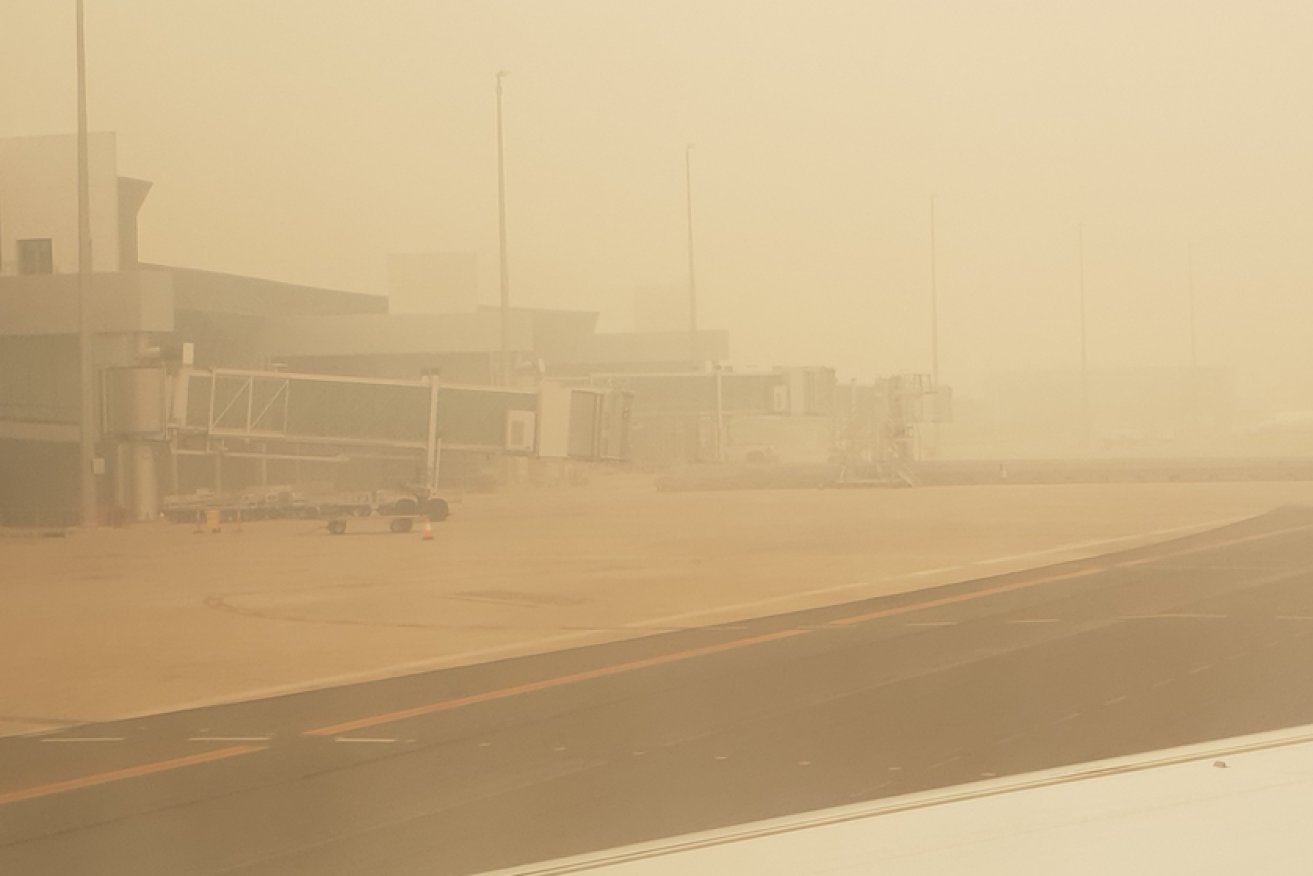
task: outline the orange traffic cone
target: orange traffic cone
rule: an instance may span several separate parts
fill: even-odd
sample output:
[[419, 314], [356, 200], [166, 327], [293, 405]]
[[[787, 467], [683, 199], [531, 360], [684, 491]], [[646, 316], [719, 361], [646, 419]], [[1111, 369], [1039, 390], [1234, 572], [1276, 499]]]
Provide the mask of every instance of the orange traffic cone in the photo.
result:
[[422, 535], [422, 540], [429, 541], [433, 540], [434, 536], [430, 519], [426, 515], [424, 518], [424, 525]]

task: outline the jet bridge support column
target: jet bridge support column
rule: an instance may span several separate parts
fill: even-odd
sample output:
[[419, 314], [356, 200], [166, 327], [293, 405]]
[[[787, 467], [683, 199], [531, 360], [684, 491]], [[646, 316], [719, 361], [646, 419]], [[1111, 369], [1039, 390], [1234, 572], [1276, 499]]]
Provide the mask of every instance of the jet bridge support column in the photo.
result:
[[429, 415], [426, 454], [426, 484], [431, 491], [438, 488], [440, 469], [441, 439], [438, 430], [439, 376], [431, 373], [428, 377], [430, 390], [429, 403]]
[[137, 441], [132, 443], [131, 447], [133, 482], [133, 519], [138, 522], [147, 522], [156, 520], [159, 515], [159, 497], [154, 448], [150, 442]]

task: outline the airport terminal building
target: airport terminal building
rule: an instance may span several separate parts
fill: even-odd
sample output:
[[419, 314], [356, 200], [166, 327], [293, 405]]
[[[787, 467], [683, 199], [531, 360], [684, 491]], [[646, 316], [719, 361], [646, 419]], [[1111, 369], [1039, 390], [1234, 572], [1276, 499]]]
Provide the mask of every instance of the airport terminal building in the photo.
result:
[[[472, 253], [393, 255], [386, 297], [150, 263], [139, 260], [136, 220], [152, 184], [118, 175], [114, 134], [90, 135], [91, 230], [94, 250], [91, 301], [97, 428], [96, 471], [98, 504], [105, 519], [154, 519], [164, 497], [204, 489], [226, 497], [278, 484], [317, 484], [327, 490], [369, 490], [399, 486], [472, 487], [510, 478], [567, 478], [572, 466], [628, 460], [657, 465], [750, 457], [825, 458], [834, 444], [833, 372], [826, 369], [778, 369], [746, 375], [727, 371], [728, 335], [719, 330], [598, 333], [596, 312], [512, 308], [506, 313], [504, 361], [502, 312], [478, 303], [477, 270]], [[0, 140], [0, 525], [60, 525], [76, 520], [79, 420], [76, 140], [71, 135]]]

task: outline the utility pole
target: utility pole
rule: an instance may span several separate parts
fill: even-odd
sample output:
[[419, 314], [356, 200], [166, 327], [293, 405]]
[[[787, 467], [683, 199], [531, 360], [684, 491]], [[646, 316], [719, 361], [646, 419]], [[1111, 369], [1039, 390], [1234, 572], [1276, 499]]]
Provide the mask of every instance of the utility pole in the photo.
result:
[[502, 96], [503, 92], [502, 80], [508, 73], [503, 70], [496, 74], [497, 145], [498, 179], [499, 231], [500, 285], [500, 344], [501, 348], [500, 381], [502, 385], [510, 385], [511, 369], [509, 342], [509, 289], [504, 163]]
[[932, 329], [931, 342], [932, 364], [932, 384], [937, 391], [939, 384], [939, 328], [937, 298], [936, 224], [935, 219], [935, 198], [932, 194], [930, 203], [931, 285], [931, 313]]
[[1187, 239], [1187, 279], [1190, 357], [1189, 388], [1189, 413], [1192, 428], [1200, 425], [1201, 398], [1200, 383], [1198, 373], [1195, 302], [1193, 278], [1193, 242]]
[[1197, 369], [1197, 350], [1195, 300], [1193, 277], [1193, 249], [1192, 242], [1187, 242], [1187, 249], [1188, 308], [1189, 320], [1190, 364], [1192, 372]]
[[695, 274], [694, 235], [691, 174], [691, 152], [693, 145], [689, 142], [686, 146], [686, 187], [688, 276], [689, 296], [689, 351], [694, 370], [698, 369], [700, 360], [697, 339], [697, 300]]
[[930, 226], [931, 310], [931, 386], [933, 393], [933, 442], [929, 450], [929, 455], [937, 456], [939, 451], [941, 412], [939, 408], [940, 395], [939, 330], [937, 292], [937, 271], [935, 197], [933, 194], [930, 200]]
[[1089, 389], [1088, 372], [1086, 304], [1083, 246], [1083, 223], [1079, 223], [1078, 229], [1079, 304], [1080, 308], [1080, 356], [1082, 407], [1082, 429], [1084, 442], [1088, 445], [1090, 433]]
[[78, 174], [78, 336], [80, 400], [79, 480], [80, 484], [80, 519], [82, 526], [96, 526], [97, 500], [94, 464], [95, 457], [96, 419], [92, 333], [92, 245], [90, 228], [87, 111], [84, 18], [84, 0], [76, 0], [77, 148]]

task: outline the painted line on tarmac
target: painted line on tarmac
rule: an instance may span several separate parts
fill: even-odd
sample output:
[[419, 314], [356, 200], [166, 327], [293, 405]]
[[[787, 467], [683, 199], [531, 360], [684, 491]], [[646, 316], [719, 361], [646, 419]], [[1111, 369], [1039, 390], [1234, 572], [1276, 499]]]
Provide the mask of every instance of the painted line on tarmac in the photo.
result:
[[[498, 689], [348, 721], [304, 731], [305, 735], [332, 736], [450, 710], [623, 673], [634, 670], [667, 664], [804, 634], [809, 631], [804, 628], [797, 628], [615, 665], [506, 688]], [[973, 600], [1034, 587], [1096, 575], [1115, 567], [1097, 566], [997, 586], [838, 619], [831, 622], [830, 626], [846, 626]], [[1183, 553], [1195, 553], [1276, 536], [1313, 527], [1306, 525], [1199, 547]], [[1051, 618], [1037, 622], [1052, 622]]]
[[994, 557], [930, 569], [909, 572], [863, 581], [793, 592], [750, 601], [670, 615], [626, 625], [632, 627], [640, 623], [669, 624], [707, 616], [728, 613], [738, 614], [746, 610], [756, 610], [771, 605], [901, 582], [934, 575], [974, 571], [985, 567], [1026, 559], [1108, 547], [1128, 542], [1145, 541], [1193, 532], [1205, 532], [1254, 518], [1245, 515], [1127, 535], [1065, 544], [1041, 550], [1001, 557]]
[[1235, 538], [1133, 560], [1125, 561], [1117, 565], [1126, 567], [1143, 565], [1150, 563], [1233, 546], [1313, 529], [1313, 524], [1304, 524], [1297, 526]]
[[[974, 599], [1087, 576], [1126, 566], [1140, 565], [1145, 562], [1166, 558], [1161, 555], [1150, 559], [1121, 562], [1108, 566], [1092, 567], [1068, 573], [992, 587], [927, 602], [911, 604], [836, 620], [831, 623], [838, 625], [848, 625], [907, 613], [933, 607], [954, 604]], [[1313, 529], [1313, 523], [1198, 546], [1164, 555], [1172, 557], [1218, 550], [1231, 546]], [[1022, 620], [1008, 622], [1050, 622], [1046, 620]], [[1178, 617], [1204, 617], [1204, 615], [1174, 615]], [[1172, 617], [1173, 615], [1143, 616], [1146, 617]], [[1296, 574], [1301, 574], [1308, 570], [1299, 570]], [[1281, 574], [1277, 579], [1290, 576]]]
[[61, 793], [110, 783], [234, 757], [267, 749], [266, 746], [244, 745], [225, 748], [198, 754], [121, 769], [27, 788], [0, 794], [0, 805], [25, 801]]
[[1137, 615], [1132, 615], [1122, 616], [1120, 620], [1128, 621], [1133, 620], [1178, 619], [1227, 619], [1228, 615], [1223, 614], [1205, 613], [1157, 613], [1159, 614]]
[[482, 703], [624, 673], [630, 671], [667, 664], [805, 634], [803, 629], [791, 629], [673, 653], [528, 683], [431, 703], [304, 731], [304, 735], [319, 736], [331, 736]]
[[[771, 605], [908, 581], [934, 574], [956, 573], [998, 564], [998, 557], [961, 564], [892, 575], [871, 580], [817, 588], [711, 608], [634, 621], [618, 629], [634, 635], [620, 639], [599, 637], [596, 631], [576, 631], [520, 642], [478, 648], [437, 657], [401, 662], [374, 669], [339, 674], [252, 689], [233, 695], [202, 698], [174, 705], [167, 712], [193, 710], [357, 683], [395, 678], [411, 674], [472, 665], [491, 660], [551, 653], [591, 640], [597, 642], [625, 641], [641, 637], [646, 631], [644, 625], [665, 625], [721, 614], [740, 615], [745, 611], [759, 611]], [[1040, 553], [1051, 555], [1136, 541], [1148, 541], [1166, 536], [1205, 531], [1252, 519], [1253, 515], [1243, 515], [1105, 539], [1059, 545]], [[150, 711], [119, 715], [123, 719], [145, 717], [159, 713]]]
[[389, 744], [398, 742], [396, 738], [373, 737], [335, 737], [333, 741], [336, 743], [355, 743], [378, 744]]
[[188, 738], [188, 742], [218, 742], [239, 743], [264, 742], [269, 741], [270, 736], [198, 736]]
[[124, 740], [124, 737], [81, 737], [71, 736], [69, 737], [49, 737], [40, 739], [40, 743], [101, 743], [120, 742]]
[[[304, 735], [331, 736], [477, 704], [679, 661], [804, 634], [809, 630], [805, 628], [797, 628], [684, 651], [583, 672], [431, 703], [304, 731]], [[828, 626], [847, 626], [875, 619], [900, 615], [940, 606], [954, 604], [1041, 585], [1090, 576], [1107, 571], [1107, 567], [1100, 566], [978, 590], [943, 598], [919, 602], [831, 621]]]
[[1002, 593], [1010, 592], [1056, 582], [1086, 577], [1106, 571], [1106, 567], [1095, 567], [1067, 573], [991, 587], [933, 600], [905, 605], [838, 619], [831, 623], [838, 625], [849, 625], [913, 612], [935, 607], [960, 603]]
[[[514, 687], [489, 691], [304, 731], [305, 735], [329, 736], [435, 713], [650, 667], [804, 634], [807, 629], [791, 629], [771, 634], [720, 644], [544, 680]], [[1111, 567], [1095, 567], [1064, 574], [1010, 584], [838, 620], [830, 625], [850, 625], [877, 618], [897, 615], [1105, 572]], [[734, 606], [725, 606], [642, 621], [627, 626], [631, 628], [643, 624], [664, 623], [803, 597], [871, 586], [868, 581], [768, 598]], [[1083, 546], [1107, 545], [1191, 530], [1204, 530], [1218, 523], [1187, 525], [1150, 533], [1082, 543]], [[1173, 555], [1199, 552], [1313, 528], [1312, 524], [1202, 546]], [[440, 665], [481, 654], [488, 655], [510, 649], [500, 646], [432, 661]], [[1074, 549], [1074, 544], [1034, 553], [1038, 555]], [[984, 560], [962, 566], [966, 568], [988, 565], [1000, 560]], [[419, 661], [406, 668], [418, 669], [431, 661]], [[554, 638], [560, 640], [578, 637], [579, 632]], [[883, 580], [915, 577], [918, 572]]]

